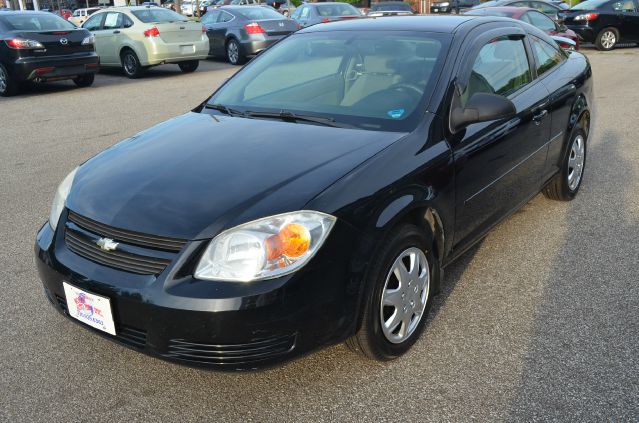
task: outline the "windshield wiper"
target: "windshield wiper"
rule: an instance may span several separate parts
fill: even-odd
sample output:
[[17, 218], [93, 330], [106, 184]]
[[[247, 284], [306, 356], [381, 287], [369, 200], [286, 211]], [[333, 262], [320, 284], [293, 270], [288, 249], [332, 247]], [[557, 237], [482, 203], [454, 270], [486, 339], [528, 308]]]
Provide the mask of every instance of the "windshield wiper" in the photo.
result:
[[306, 115], [296, 114], [289, 111], [282, 110], [279, 112], [267, 112], [247, 111], [243, 112], [250, 117], [277, 118], [287, 122], [293, 122], [302, 121], [314, 123], [332, 127], [343, 128], [354, 128], [354, 126], [342, 123], [336, 122], [334, 118], [323, 117], [311, 115]]
[[208, 104], [208, 102], [205, 106], [206, 109], [212, 109], [220, 111], [230, 116], [236, 116], [249, 117], [247, 113], [234, 109], [228, 107], [222, 104]]

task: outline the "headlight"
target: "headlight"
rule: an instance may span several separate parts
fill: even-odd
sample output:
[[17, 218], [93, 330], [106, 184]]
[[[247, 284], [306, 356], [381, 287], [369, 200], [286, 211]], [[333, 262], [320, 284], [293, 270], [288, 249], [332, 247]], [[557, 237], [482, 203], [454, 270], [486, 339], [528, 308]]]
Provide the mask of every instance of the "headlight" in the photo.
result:
[[58, 187], [55, 195], [51, 209], [49, 220], [49, 224], [53, 229], [55, 231], [61, 214], [65, 206], [66, 199], [69, 193], [73, 183], [74, 178], [78, 168], [76, 168], [65, 177]]
[[94, 45], [95, 43], [95, 36], [91, 35], [89, 36], [84, 38], [82, 42], [82, 45]]
[[315, 211], [299, 211], [274, 216], [247, 223], [223, 232], [211, 241], [200, 260], [195, 272], [195, 277], [199, 279], [246, 282], [273, 278], [296, 271], [307, 263], [315, 254], [327, 238], [335, 222], [335, 217]]

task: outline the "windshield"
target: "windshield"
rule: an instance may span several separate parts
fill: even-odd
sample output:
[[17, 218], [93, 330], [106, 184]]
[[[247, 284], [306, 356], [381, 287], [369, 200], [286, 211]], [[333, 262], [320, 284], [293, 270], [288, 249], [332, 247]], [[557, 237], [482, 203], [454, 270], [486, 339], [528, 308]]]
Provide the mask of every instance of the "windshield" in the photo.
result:
[[285, 17], [276, 11], [272, 9], [264, 7], [245, 7], [235, 11], [246, 18], [246, 19], [251, 20], [278, 19], [285, 19]]
[[150, 9], [132, 11], [133, 15], [137, 18], [144, 23], [161, 23], [179, 21], [185, 21], [186, 18], [172, 11], [166, 9], [156, 8], [153, 9], [149, 8]]
[[76, 28], [75, 26], [69, 22], [56, 15], [47, 13], [40, 14], [30, 13], [23, 14], [12, 14], [8, 16], [0, 16], [0, 21], [10, 29], [8, 30], [32, 31], [68, 30]]
[[360, 15], [359, 11], [356, 8], [349, 4], [339, 4], [334, 4], [317, 5], [317, 10], [319, 15], [324, 17], [335, 16], [347, 16]]
[[571, 10], [592, 10], [597, 9], [609, 2], [611, 0], [588, 0], [572, 7]]
[[447, 51], [448, 36], [441, 34], [417, 33], [406, 31], [336, 31], [298, 34], [290, 37], [272, 47], [249, 64], [217, 91], [207, 104], [224, 106], [238, 111], [279, 112], [284, 111], [302, 115], [322, 116], [340, 123], [357, 126], [364, 129], [401, 131], [412, 130], [424, 112], [425, 103], [429, 99]]

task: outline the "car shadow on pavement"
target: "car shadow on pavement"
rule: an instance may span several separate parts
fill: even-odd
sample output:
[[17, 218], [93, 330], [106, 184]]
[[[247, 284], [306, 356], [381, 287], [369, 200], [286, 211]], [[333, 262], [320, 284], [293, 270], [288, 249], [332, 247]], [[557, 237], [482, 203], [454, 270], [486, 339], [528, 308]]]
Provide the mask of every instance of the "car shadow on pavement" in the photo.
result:
[[[513, 396], [508, 421], [552, 420], [557, 421], [634, 421], [639, 415], [639, 345], [637, 338], [639, 327], [639, 289], [637, 241], [639, 234], [638, 204], [636, 167], [624, 155], [623, 136], [614, 131], [606, 131], [589, 151], [582, 190], [575, 200], [568, 205], [565, 237], [543, 286], [534, 317], [528, 348], [523, 357], [524, 362], [518, 391]], [[618, 200], [615, 204], [600, 199], [611, 198]], [[636, 247], [625, 250], [622, 245]]]

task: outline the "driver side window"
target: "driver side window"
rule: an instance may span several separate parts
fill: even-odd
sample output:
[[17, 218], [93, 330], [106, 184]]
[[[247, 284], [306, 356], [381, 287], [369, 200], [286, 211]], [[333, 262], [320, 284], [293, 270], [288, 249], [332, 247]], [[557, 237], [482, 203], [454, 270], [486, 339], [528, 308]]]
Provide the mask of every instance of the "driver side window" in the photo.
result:
[[530, 68], [523, 40], [519, 38], [511, 38], [504, 36], [492, 40], [482, 47], [475, 60], [467, 86], [461, 98], [461, 105], [465, 106], [469, 98], [476, 93], [487, 93], [508, 96], [532, 81]]

